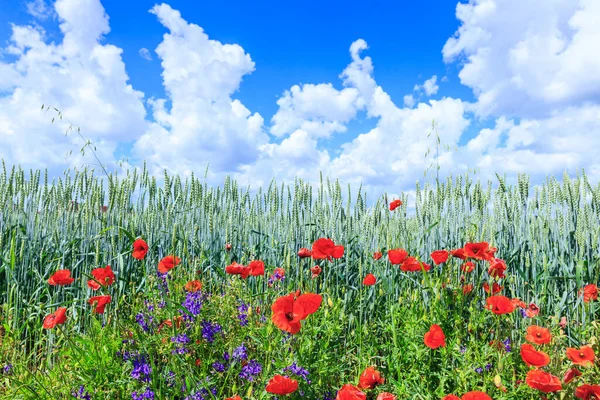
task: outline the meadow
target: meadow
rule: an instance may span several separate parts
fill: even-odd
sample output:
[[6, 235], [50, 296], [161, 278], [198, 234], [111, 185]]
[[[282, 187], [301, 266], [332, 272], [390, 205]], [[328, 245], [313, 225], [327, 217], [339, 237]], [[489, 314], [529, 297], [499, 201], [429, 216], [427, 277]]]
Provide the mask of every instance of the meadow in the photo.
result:
[[102, 178], [88, 169], [68, 172], [49, 183], [47, 171], [8, 170], [3, 162], [0, 183], [0, 397], [16, 399], [316, 399], [360, 400], [427, 399], [600, 399], [598, 295], [600, 248], [600, 185], [592, 185], [582, 170], [577, 177], [547, 178], [543, 185], [531, 186], [528, 175], [520, 174], [512, 185], [502, 175], [487, 183], [466, 174], [416, 186], [415, 199], [379, 197], [368, 206], [366, 195], [323, 177], [316, 188], [299, 179], [292, 185], [272, 183], [254, 193], [228, 177], [220, 187], [209, 187], [202, 176], [183, 179], [165, 173], [163, 185], [145, 169]]

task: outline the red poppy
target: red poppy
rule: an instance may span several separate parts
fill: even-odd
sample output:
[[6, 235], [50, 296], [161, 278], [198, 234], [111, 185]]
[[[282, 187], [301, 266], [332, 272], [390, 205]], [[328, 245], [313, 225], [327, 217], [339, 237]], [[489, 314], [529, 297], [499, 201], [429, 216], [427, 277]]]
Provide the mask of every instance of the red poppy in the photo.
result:
[[382, 258], [382, 253], [380, 252], [374, 252], [373, 254], [373, 258], [374, 260], [378, 260]]
[[58, 285], [62, 286], [67, 285], [68, 285], [74, 282], [74, 278], [70, 277], [71, 271], [67, 269], [62, 269], [64, 270], [58, 270], [48, 279], [48, 283], [53, 286]]
[[600, 385], [595, 385], [585, 384], [575, 389], [575, 396], [580, 399], [589, 400], [593, 400], [600, 399]]
[[453, 394], [448, 394], [441, 399], [444, 400], [461, 400], [460, 397], [457, 396]]
[[366, 394], [356, 387], [350, 384], [344, 384], [341, 388], [337, 393], [336, 400], [366, 400]]
[[537, 351], [532, 345], [527, 343], [522, 345], [521, 348], [520, 353], [523, 360], [528, 366], [540, 367], [544, 367], [550, 363], [550, 359], [549, 355], [541, 351]]
[[313, 256], [312, 255], [312, 251], [306, 248], [301, 248], [298, 252], [298, 256], [301, 258], [305, 258]]
[[180, 258], [174, 255], [168, 255], [160, 260], [158, 265], [158, 269], [160, 273], [164, 274], [176, 266], [181, 262]]
[[109, 286], [113, 284], [115, 280], [115, 276], [112, 270], [110, 265], [108, 265], [104, 268], [97, 268], [92, 270], [91, 274], [96, 279], [92, 280], [88, 280], [87, 284], [93, 291], [98, 290], [102, 286]]
[[363, 284], [367, 286], [370, 286], [375, 284], [376, 282], [376, 277], [372, 274], [367, 274], [363, 280]]
[[[492, 294], [496, 294], [500, 292], [503, 288], [498, 283], [494, 282], [491, 289]], [[490, 287], [488, 283], [486, 282], [484, 282], [482, 286], [484, 290], [487, 294], [490, 294]]]
[[149, 247], [146, 242], [142, 239], [140, 238], [141, 239], [136, 239], [133, 244], [133, 249], [132, 256], [136, 259], [140, 260], [144, 259], [148, 251]]
[[402, 205], [402, 201], [398, 199], [396, 200], [394, 200], [390, 203], [389, 208], [390, 211], [393, 211], [398, 207]]
[[238, 395], [236, 395], [236, 396], [224, 399], [227, 400], [242, 400], [242, 398]]
[[505, 278], [505, 272], [507, 268], [505, 261], [501, 259], [496, 258], [491, 262], [489, 267], [488, 270], [488, 274], [492, 277], [500, 279]]
[[599, 293], [599, 288], [594, 284], [589, 284], [579, 291], [579, 296], [583, 295], [584, 302], [590, 302], [598, 299]]
[[464, 394], [461, 398], [461, 400], [492, 400], [490, 396], [483, 392], [479, 391], [471, 391], [469, 392]]
[[333, 258], [337, 259], [342, 257], [344, 252], [344, 246], [340, 245], [335, 245], [334, 241], [328, 238], [320, 238], [315, 241], [312, 246], [312, 255], [313, 259], [328, 259], [330, 262]]
[[43, 323], [43, 329], [51, 329], [58, 325], [66, 323], [66, 307], [60, 307], [53, 313], [45, 317]]
[[533, 369], [528, 372], [526, 378], [526, 384], [532, 388], [539, 390], [545, 393], [555, 392], [561, 390], [562, 386], [559, 378], [551, 374], [538, 369]]
[[301, 295], [296, 298], [296, 293], [290, 293], [289, 295], [283, 296], [277, 299], [271, 307], [272, 311], [272, 321], [278, 328], [293, 334], [297, 333], [301, 327], [300, 321], [306, 319], [308, 315], [312, 314], [317, 311], [321, 304], [322, 300], [322, 296], [317, 294], [308, 293]]
[[438, 265], [447, 261], [449, 256], [449, 252], [446, 250], [437, 250], [431, 253], [431, 257], [436, 265]]
[[551, 342], [552, 336], [549, 329], [539, 326], [534, 325], [527, 327], [527, 333], [525, 337], [526, 340], [532, 343], [539, 344], [537, 345], [547, 344]]
[[94, 312], [99, 314], [103, 314], [105, 310], [105, 306], [109, 303], [111, 302], [111, 296], [109, 295], [104, 295], [100, 296], [96, 296], [92, 297], [87, 301], [90, 305], [94, 306], [94, 303], [96, 303], [95, 307]]
[[367, 367], [359, 377], [359, 381], [358, 388], [363, 389], [374, 389], [377, 385], [385, 384], [385, 379], [381, 376], [380, 372], [373, 367]]
[[466, 252], [465, 252], [464, 248], [460, 248], [452, 250], [451, 249], [450, 253], [453, 257], [458, 258], [464, 260], [467, 258]]
[[468, 293], [472, 292], [473, 288], [473, 285], [471, 284], [466, 284], [465, 286], [464, 284], [462, 291], [464, 295], [468, 294]]
[[248, 266], [247, 267], [249, 270], [249, 275], [254, 276], [260, 276], [264, 275], [265, 272], [264, 263], [262, 260], [255, 260], [251, 262], [250, 262]]
[[388, 250], [388, 258], [392, 265], [396, 265], [401, 264], [406, 260], [408, 256], [408, 252], [406, 250], [399, 248], [396, 249]]
[[473, 271], [475, 267], [475, 265], [473, 262], [469, 261], [462, 264], [461, 269], [463, 271], [467, 273], [469, 273]]
[[230, 243], [226, 243], [225, 247], [226, 251], [230, 251], [232, 249], [232, 245]]
[[431, 349], [435, 349], [439, 347], [444, 347], [446, 346], [444, 333], [440, 326], [436, 324], [432, 324], [429, 331], [424, 335], [424, 344]]
[[518, 298], [512, 298], [511, 301], [515, 307], [516, 308], [527, 308], [527, 305], [522, 301]]
[[539, 313], [539, 307], [533, 303], [530, 303], [526, 310], [525, 309], [525, 313], [528, 318], [532, 318], [538, 315]]
[[514, 311], [514, 306], [510, 299], [504, 296], [497, 295], [495, 296], [491, 296], [486, 299], [486, 309], [488, 309], [497, 315], [510, 313]]
[[186, 291], [191, 292], [195, 292], [201, 290], [203, 285], [202, 286], [202, 282], [198, 280], [194, 280], [187, 282], [184, 288], [185, 288]]
[[484, 260], [486, 256], [486, 252], [489, 248], [489, 244], [486, 242], [481, 242], [477, 243], [465, 243], [464, 250], [466, 257], [480, 260]]
[[239, 264], [237, 262], [233, 261], [230, 265], [226, 266], [225, 271], [227, 274], [236, 275], [241, 275], [242, 279], [246, 279], [249, 275], [250, 271], [245, 265]]
[[320, 267], [317, 265], [316, 265], [312, 267], [311, 266], [310, 270], [312, 274], [312, 278], [315, 278], [319, 276], [322, 271], [321, 267]]
[[397, 400], [397, 397], [394, 395], [388, 392], [382, 392], [377, 396], [376, 400]]
[[571, 382], [575, 377], [580, 376], [583, 374], [576, 368], [569, 368], [571, 369], [567, 370], [563, 377], [563, 381], [567, 384]]
[[430, 265], [426, 263], [418, 261], [415, 257], [409, 257], [400, 265], [400, 269], [405, 272], [419, 272], [423, 270], [428, 271], [432, 268]]
[[273, 394], [280, 395], [286, 395], [295, 392], [298, 388], [298, 381], [281, 375], [276, 375], [272, 378], [271, 378], [266, 387], [266, 391]]
[[583, 346], [579, 349], [573, 348], [567, 348], [566, 353], [568, 357], [574, 364], [579, 365], [584, 367], [593, 365], [595, 358], [595, 354], [591, 346]]

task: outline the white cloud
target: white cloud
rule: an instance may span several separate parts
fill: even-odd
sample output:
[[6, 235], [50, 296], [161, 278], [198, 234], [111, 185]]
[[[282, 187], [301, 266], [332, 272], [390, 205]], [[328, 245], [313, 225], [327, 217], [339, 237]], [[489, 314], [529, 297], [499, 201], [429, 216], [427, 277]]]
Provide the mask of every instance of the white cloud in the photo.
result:
[[431, 96], [437, 94], [439, 87], [436, 83], [437, 81], [437, 77], [438, 76], [434, 75], [432, 77], [424, 82], [423, 85], [415, 85], [414, 88], [415, 91], [423, 90], [427, 96]]
[[415, 98], [411, 95], [405, 95], [403, 98], [403, 102], [406, 107], [411, 108], [415, 105]]
[[139, 51], [139, 55], [143, 58], [151, 62], [152, 58], [150, 51], [146, 48], [141, 48]]
[[512, 116], [536, 118], [546, 117], [553, 110], [597, 101], [600, 96], [600, 52], [594, 50], [600, 42], [600, 3], [596, 0], [539, 0], [523, 2], [518, 0], [470, 0], [468, 4], [457, 3], [456, 16], [462, 22], [456, 34], [447, 41], [442, 51], [445, 62], [452, 62], [458, 59], [465, 61], [459, 74], [462, 83], [472, 88], [478, 100], [476, 110], [481, 116]]
[[263, 131], [263, 118], [259, 113], [252, 113], [239, 101], [230, 97], [238, 89], [244, 75], [251, 73], [254, 69], [254, 63], [242, 47], [236, 44], [224, 44], [210, 39], [200, 26], [189, 23], [182, 18], [180, 12], [165, 4], [160, 4], [150, 10], [169, 31], [155, 50], [161, 60], [163, 83], [171, 104], [169, 109], [165, 99], [152, 99], [149, 103], [153, 110], [154, 123], [136, 142], [133, 153], [141, 159], [147, 159], [151, 168], [156, 172], [164, 168], [176, 173], [188, 174], [192, 171], [203, 170], [209, 161], [212, 171], [221, 173], [238, 171], [241, 166], [256, 162], [263, 145], [268, 144], [268, 137]]
[[[64, 132], [67, 125], [57, 119], [54, 125], [50, 123], [53, 114], [40, 111], [41, 104], [56, 106], [96, 144], [102, 160], [107, 163], [114, 161], [112, 154], [118, 141], [131, 140], [145, 130], [145, 110], [142, 103], [143, 94], [135, 90], [127, 83], [128, 79], [121, 56], [122, 50], [110, 44], [102, 45], [98, 42], [109, 32], [108, 17], [98, 0], [57, 0], [54, 6], [64, 36], [61, 43], [46, 43], [44, 31], [38, 27], [12, 25], [12, 36], [5, 51], [16, 61], [0, 63], [0, 107], [0, 156], [9, 163], [18, 163], [27, 168], [49, 168], [54, 171], [59, 171], [69, 165], [81, 164], [82, 159], [76, 156], [65, 161], [64, 154], [69, 151], [76, 153], [83, 143], [74, 133], [64, 138]], [[84, 163], [91, 159], [86, 157]]]
[[25, 3], [28, 13], [38, 19], [44, 20], [53, 15], [53, 10], [46, 4], [45, 0], [33, 0]]

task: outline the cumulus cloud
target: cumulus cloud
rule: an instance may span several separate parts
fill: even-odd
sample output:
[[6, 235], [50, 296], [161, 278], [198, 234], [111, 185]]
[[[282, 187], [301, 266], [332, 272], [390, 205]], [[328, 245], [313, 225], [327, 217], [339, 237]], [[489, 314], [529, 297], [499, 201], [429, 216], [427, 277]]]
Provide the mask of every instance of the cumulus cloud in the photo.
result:
[[552, 110], [596, 102], [600, 97], [600, 52], [593, 50], [600, 41], [600, 2], [593, 0], [520, 1], [470, 0], [467, 4], [457, 3], [456, 15], [461, 24], [454, 36], [448, 39], [442, 50], [444, 60], [449, 63], [458, 60], [464, 63], [459, 74], [461, 82], [472, 89], [477, 98], [476, 111], [480, 116], [510, 116], [534, 118], [547, 117]]
[[210, 39], [200, 26], [185, 21], [179, 12], [166, 4], [153, 6], [150, 11], [169, 32], [163, 35], [163, 39], [155, 51], [161, 61], [163, 82], [170, 103], [167, 107], [167, 99], [153, 99], [149, 100], [154, 121], [149, 128], [135, 143], [134, 152], [139, 159], [146, 159], [155, 172], [165, 169], [185, 175], [204, 169], [209, 162], [212, 171], [223, 173], [234, 173], [242, 166], [256, 161], [262, 149], [268, 142], [268, 137], [263, 130], [263, 119], [260, 114], [251, 112], [238, 100], [231, 97], [239, 87], [243, 77], [254, 70], [254, 63], [249, 55], [238, 44], [226, 44]]
[[74, 163], [81, 164], [82, 158], [65, 159], [65, 154], [69, 151], [76, 153], [83, 143], [75, 134], [64, 137], [66, 125], [57, 119], [55, 123], [50, 124], [52, 116], [39, 110], [42, 104], [56, 106], [95, 143], [104, 162], [111, 163], [117, 142], [132, 140], [144, 131], [146, 126], [142, 92], [134, 90], [128, 82], [128, 77], [121, 56], [122, 50], [112, 45], [98, 43], [109, 31], [108, 18], [99, 0], [59, 0], [53, 5], [63, 36], [61, 43], [47, 43], [44, 31], [40, 27], [12, 25], [12, 34], [7, 47], [1, 50], [11, 56], [12, 62], [0, 61], [0, 156], [10, 164], [17, 163], [27, 168], [48, 168], [57, 172]]
[[424, 82], [423, 85], [415, 85], [414, 90], [416, 91], [420, 91], [420, 90], [424, 91], [427, 96], [431, 96], [437, 94], [439, 87], [436, 83], [437, 81], [437, 77], [438, 76], [434, 75], [432, 77]]
[[28, 13], [38, 19], [44, 20], [53, 15], [53, 10], [46, 4], [45, 0], [33, 0], [25, 3]]
[[146, 48], [141, 48], [139, 51], [139, 55], [143, 58], [151, 62], [152, 58], [150, 51]]

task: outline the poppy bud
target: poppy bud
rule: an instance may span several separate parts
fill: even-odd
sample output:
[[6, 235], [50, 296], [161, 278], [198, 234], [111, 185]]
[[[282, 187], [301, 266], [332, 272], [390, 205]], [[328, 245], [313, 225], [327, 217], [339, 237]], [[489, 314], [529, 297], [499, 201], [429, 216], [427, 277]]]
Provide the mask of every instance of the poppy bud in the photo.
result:
[[332, 308], [334, 304], [331, 298], [329, 297], [327, 302], [329, 307]]
[[232, 245], [230, 243], [226, 243], [225, 247], [226, 251], [230, 251], [232, 249]]

